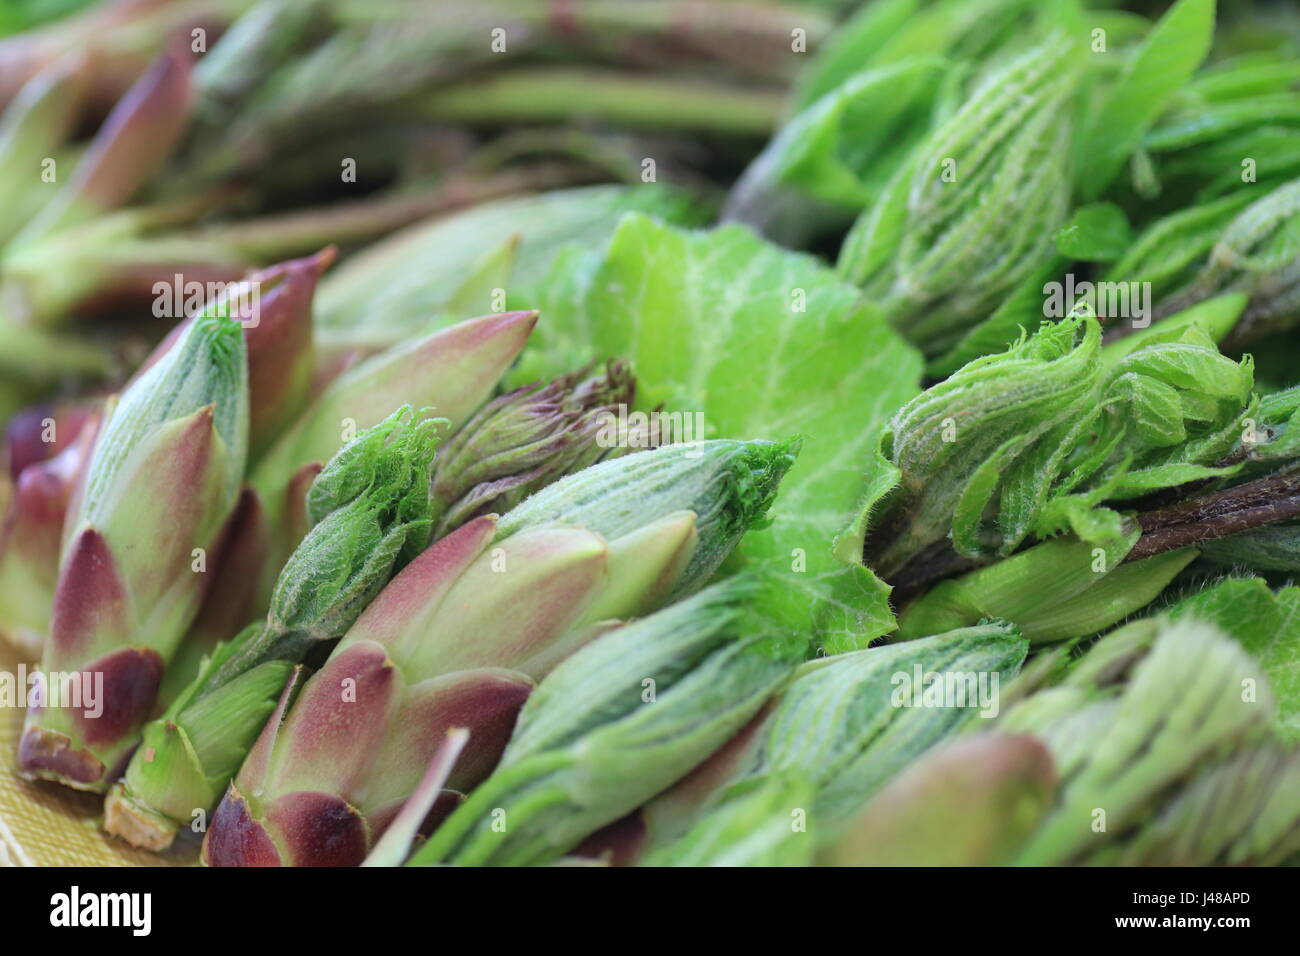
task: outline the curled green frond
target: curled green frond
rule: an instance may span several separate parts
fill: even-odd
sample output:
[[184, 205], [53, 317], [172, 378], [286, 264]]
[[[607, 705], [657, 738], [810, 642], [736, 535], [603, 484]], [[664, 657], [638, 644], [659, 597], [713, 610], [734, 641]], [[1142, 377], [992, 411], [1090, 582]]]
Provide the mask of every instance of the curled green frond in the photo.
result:
[[955, 552], [974, 562], [1009, 555], [1029, 539], [1069, 532], [1092, 544], [1105, 545], [1123, 538], [1120, 514], [1106, 506], [1195, 481], [1233, 476], [1243, 467], [1234, 457], [1250, 437], [1247, 424], [1258, 419], [1250, 357], [1237, 362], [1220, 354], [1211, 336], [1193, 323], [1145, 336], [1141, 346], [1103, 362], [1100, 326], [1092, 316], [1076, 315], [1013, 344], [1007, 351], [973, 361], [905, 406], [894, 418], [888, 440], [890, 458], [902, 473], [900, 484], [868, 540], [867, 559], [878, 572], [891, 577], [949, 540]]

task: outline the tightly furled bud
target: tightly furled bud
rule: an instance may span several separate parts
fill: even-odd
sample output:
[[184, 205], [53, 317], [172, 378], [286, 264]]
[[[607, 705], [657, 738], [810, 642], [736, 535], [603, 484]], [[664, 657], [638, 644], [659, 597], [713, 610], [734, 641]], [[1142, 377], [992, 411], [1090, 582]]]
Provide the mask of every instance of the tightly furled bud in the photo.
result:
[[342, 636], [386, 583], [425, 547], [430, 533], [428, 473], [442, 420], [415, 417], [407, 406], [353, 440], [328, 463], [306, 496], [313, 526], [288, 561], [276, 586], [267, 622], [251, 626], [202, 663], [198, 674], [162, 716], [145, 729], [145, 748], [131, 760], [124, 783], [115, 787], [106, 805], [105, 828], [135, 843], [159, 850], [169, 844], [178, 825], [213, 808], [269, 715], [295, 667], [316, 645]]
[[[329, 247], [314, 255], [282, 262], [248, 274], [245, 278], [227, 285], [218, 299], [206, 307], [235, 320], [242, 326], [248, 351], [250, 406], [249, 461], [254, 461], [303, 408], [310, 388], [313, 372], [312, 305], [318, 281], [335, 259], [335, 248]], [[165, 355], [193, 319], [187, 317], [159, 344], [136, 374], [141, 374]]]
[[[69, 494], [87, 463], [100, 413], [97, 405], [84, 403], [66, 408], [34, 411], [15, 420], [9, 431], [10, 467], [58, 452], [58, 456], [19, 484], [19, 493], [6, 520], [13, 531], [0, 533], [0, 619], [8, 622], [9, 634], [36, 658], [49, 630], [49, 613], [58, 571], [58, 548]], [[332, 248], [317, 255], [274, 265], [231, 287], [202, 310], [240, 321], [247, 349], [249, 386], [249, 455], [251, 459], [302, 406], [312, 372], [311, 301], [317, 278], [333, 259]], [[201, 633], [187, 635], [182, 654], [193, 652], [192, 663], [255, 616], [257, 581], [266, 548], [264, 518], [257, 500], [251, 493], [220, 551], [213, 588], [196, 624]], [[137, 370], [131, 384], [167, 355], [194, 321], [193, 316], [178, 323]], [[258, 283], [257, 313], [249, 312], [248, 283]], [[54, 442], [48, 442], [41, 422], [52, 414]], [[53, 551], [32, 547], [36, 539], [54, 542]], [[238, 570], [227, 569], [227, 557], [237, 551]], [[77, 450], [65, 454], [62, 449], [75, 438]]]
[[1026, 735], [980, 734], [954, 742], [927, 755], [893, 778], [833, 840], [824, 842], [818, 863], [833, 866], [987, 866], [1005, 863], [1045, 815], [1054, 799], [1056, 780], [1051, 756], [1041, 743]]
[[422, 418], [405, 405], [379, 424], [358, 436], [327, 464], [306, 495], [311, 530], [292, 554], [277, 582], [268, 616], [268, 627], [292, 640], [314, 642], [342, 635], [393, 575], [426, 548], [430, 534], [429, 469], [445, 419]]
[[618, 453], [622, 449], [602, 447], [598, 440], [603, 423], [622, 406], [631, 406], [635, 396], [635, 381], [626, 363], [611, 360], [602, 373], [584, 378], [584, 372], [563, 376], [545, 385], [528, 385], [494, 399], [477, 412], [445, 446], [435, 468], [433, 488], [436, 509], [441, 516], [435, 533], [439, 538], [474, 517], [491, 512], [502, 515], [527, 497], [556, 479]]
[[234, 678], [205, 691], [203, 682], [224, 666], [263, 630], [258, 622], [203, 660], [198, 676], [182, 691], [164, 716], [145, 726], [141, 743], [122, 776], [105, 797], [104, 830], [134, 845], [161, 852], [170, 846], [180, 826], [198, 824], [200, 829], [281, 696], [291, 697], [297, 689], [301, 667], [284, 660], [269, 660], [239, 671]]
[[202, 313], [165, 356], [136, 380], [107, 412], [85, 477], [68, 512], [61, 569], [42, 669], [46, 675], [70, 675], [102, 690], [101, 712], [49, 700], [29, 709], [19, 755], [19, 767], [25, 774], [57, 780], [82, 789], [103, 791], [138, 738], [139, 731], [154, 706], [164, 668], [198, 610], [208, 583], [206, 560], [237, 500], [245, 464], [249, 416], [246, 350], [240, 327], [229, 318]]
[[726, 816], [729, 798], [770, 777], [793, 774], [813, 787], [813, 799], [803, 806], [808, 820], [820, 831], [829, 834], [860, 809], [873, 792], [912, 761], [979, 715], [989, 719], [998, 713], [1000, 688], [1018, 672], [1029, 645], [1009, 624], [995, 622], [912, 641], [821, 658], [803, 665], [757, 729], [747, 727], [740, 746], [729, 744], [682, 784], [653, 801], [642, 813], [651, 846], [665, 847], [718, 812]]
[[[1158, 631], [1145, 654], [1129, 665], [1119, 688], [1103, 694], [1100, 687], [1117, 679], [1109, 668], [1085, 668], [1069, 675], [1063, 683], [1032, 695], [1003, 715], [997, 728], [1000, 732], [1034, 734], [1050, 749], [1063, 784], [1052, 810], [1015, 855], [1014, 862], [1026, 865], [1065, 865], [1095, 853], [1149, 817], [1153, 802], [1161, 800], [1204, 762], [1267, 733], [1276, 713], [1273, 695], [1259, 665], [1237, 643], [1212, 626], [1190, 618], [1154, 624]], [[1152, 622], [1138, 621], [1103, 638], [1088, 656], [1115, 642], [1131, 657], [1134, 630], [1145, 645]], [[1090, 824], [1096, 808], [1105, 808], [1107, 826], [1100, 833]], [[1255, 681], [1253, 694], [1242, 693], [1245, 678]]]
[[[498, 769], [430, 838], [411, 860], [414, 866], [442, 862], [466, 865], [535, 865], [555, 861], [601, 827], [621, 817], [681, 777], [742, 727], [787, 678], [805, 649], [801, 641], [770, 633], [761, 618], [746, 609], [754, 594], [749, 581], [733, 578], [600, 638], [573, 655], [544, 680], [526, 704]], [[506, 827], [494, 826], [495, 807], [505, 814]]]
[[987, 541], [980, 526], [957, 528], [958, 507], [978, 489], [991, 498], [998, 482], [1013, 485], [1020, 461], [1030, 462], [1024, 479], [1038, 481], [1045, 470], [1037, 461], [1097, 418], [1099, 327], [1095, 321], [1076, 318], [1046, 326], [1001, 354], [976, 360], [907, 403], [895, 414], [883, 447], [900, 471], [900, 486], [890, 501], [890, 515], [869, 540], [868, 563], [888, 580], [929, 547], [950, 537], [957, 552], [976, 556], [1013, 550], [1023, 540], [1036, 513], [1020, 516], [1013, 510], [1022, 502], [1038, 505], [1036, 498], [1007, 494], [1007, 516], [998, 520], [1000, 534]]
[[703, 586], [748, 529], [764, 519], [801, 445], [798, 439], [781, 442], [720, 439], [665, 446], [608, 460], [566, 477], [530, 497], [502, 518], [501, 535], [550, 523], [575, 523], [609, 538], [622, 536], [649, 522], [685, 508], [695, 513], [699, 542], [690, 566], [682, 577], [677, 595]]
[[1300, 850], [1300, 750], [1270, 741], [1235, 752], [1200, 770], [1137, 831], [1120, 845], [1107, 845], [1086, 860], [1086, 864], [1113, 866], [1282, 866]]
[[1257, 400], [1252, 397], [1253, 365], [1248, 356], [1239, 363], [1220, 354], [1212, 339], [1195, 324], [1153, 333], [1138, 348], [1102, 357], [1099, 325], [1091, 316], [1075, 316], [1042, 329], [1002, 353], [975, 360], [908, 403], [895, 415], [883, 446], [900, 472], [900, 486], [875, 521], [865, 554], [869, 564], [892, 582], [903, 580], [947, 546], [976, 564], [1013, 553], [1030, 536], [1043, 539], [1068, 530], [1085, 542], [1111, 549], [1126, 536], [1120, 513], [1106, 506], [1197, 480], [1234, 475], [1243, 466], [1223, 459], [1243, 442], [1244, 422], [1255, 420]]
[[861, 287], [904, 335], [930, 355], [952, 347], [973, 324], [987, 318], [1007, 294], [1032, 272], [1050, 246], [1054, 229], [1064, 220], [1070, 198], [1069, 155], [1073, 95], [1080, 72], [1077, 53], [1070, 41], [1055, 38], [1023, 54], [984, 79], [953, 116], [933, 132], [898, 170], [877, 201], [863, 213], [842, 245], [838, 267], [843, 278]]
[[815, 797], [815, 789], [807, 779], [795, 772], [758, 778], [730, 795], [724, 802], [680, 839], [650, 854], [641, 864], [647, 866], [810, 866], [815, 849], [815, 824], [807, 819]]
[[254, 322], [247, 323], [245, 333], [248, 344], [250, 394], [254, 399], [250, 414], [250, 460], [255, 461], [301, 411], [309, 396], [314, 368], [314, 355], [312, 335], [312, 307], [318, 281], [335, 258], [335, 248], [329, 247], [315, 255], [281, 263], [253, 273], [248, 280], [259, 289], [258, 313]]

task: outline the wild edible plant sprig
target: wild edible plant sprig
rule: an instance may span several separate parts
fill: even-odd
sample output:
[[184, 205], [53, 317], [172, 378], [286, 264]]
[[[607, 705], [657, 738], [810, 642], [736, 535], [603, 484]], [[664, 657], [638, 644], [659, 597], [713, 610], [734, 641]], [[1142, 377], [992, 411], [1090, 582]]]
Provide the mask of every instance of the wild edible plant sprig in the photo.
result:
[[968, 327], [981, 320], [1040, 262], [1050, 246], [1051, 233], [1067, 212], [1070, 191], [1069, 170], [1072, 100], [1081, 76], [1077, 50], [1067, 39], [1055, 37], [987, 76], [948, 121], [934, 131], [899, 169], [878, 200], [864, 212], [844, 242], [837, 265], [842, 276], [861, 287], [899, 329], [929, 354], [950, 346]]
[[1219, 464], [1241, 442], [1245, 420], [1253, 417], [1253, 366], [1248, 358], [1239, 363], [1220, 355], [1212, 340], [1196, 326], [1172, 330], [1114, 361], [1103, 361], [1100, 326], [1092, 317], [1076, 316], [1056, 325], [1049, 324], [1003, 353], [976, 360], [916, 398], [896, 414], [884, 448], [901, 473], [900, 482], [868, 541], [868, 559], [879, 574], [896, 575], [925, 552], [950, 542], [955, 552], [976, 562], [1010, 554], [1031, 537], [1043, 538], [1068, 530], [1087, 541], [1105, 545], [1124, 536], [1119, 514], [1102, 506], [1194, 481], [1233, 474], [1241, 464]]

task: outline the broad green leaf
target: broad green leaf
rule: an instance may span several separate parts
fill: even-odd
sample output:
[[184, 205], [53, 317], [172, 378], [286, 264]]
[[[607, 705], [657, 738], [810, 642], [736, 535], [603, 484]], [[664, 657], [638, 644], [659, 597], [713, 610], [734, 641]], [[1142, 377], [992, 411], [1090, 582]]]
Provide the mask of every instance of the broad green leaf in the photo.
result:
[[710, 231], [681, 230], [637, 213], [623, 219], [600, 263], [572, 255], [567, 301], [545, 302], [536, 335], [543, 360], [528, 366], [529, 375], [557, 374], [587, 359], [621, 356], [632, 362], [638, 378], [638, 406], [703, 416], [705, 437], [785, 438], [802, 434], [805, 444], [772, 509], [772, 526], [746, 536], [739, 557], [772, 573], [760, 604], [764, 613], [790, 627], [813, 627], [830, 653], [859, 647], [894, 628], [886, 589], [841, 542], [848, 564], [832, 551], [832, 538], [853, 522], [864, 487], [879, 487], [882, 464], [875, 447], [886, 418], [918, 391], [921, 360], [880, 317], [861, 306], [858, 295], [812, 257], [783, 251], [735, 225]]

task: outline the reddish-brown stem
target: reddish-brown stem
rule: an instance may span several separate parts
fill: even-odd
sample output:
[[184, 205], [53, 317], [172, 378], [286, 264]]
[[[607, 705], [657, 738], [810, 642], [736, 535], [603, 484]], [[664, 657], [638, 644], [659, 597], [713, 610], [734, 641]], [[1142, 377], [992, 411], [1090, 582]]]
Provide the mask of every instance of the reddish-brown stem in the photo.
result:
[[1300, 516], [1300, 472], [1272, 476], [1212, 493], [1137, 516], [1143, 534], [1124, 560], [1131, 561], [1235, 534]]

